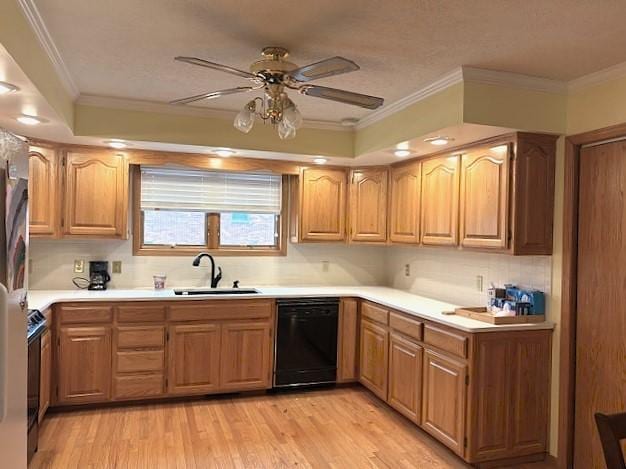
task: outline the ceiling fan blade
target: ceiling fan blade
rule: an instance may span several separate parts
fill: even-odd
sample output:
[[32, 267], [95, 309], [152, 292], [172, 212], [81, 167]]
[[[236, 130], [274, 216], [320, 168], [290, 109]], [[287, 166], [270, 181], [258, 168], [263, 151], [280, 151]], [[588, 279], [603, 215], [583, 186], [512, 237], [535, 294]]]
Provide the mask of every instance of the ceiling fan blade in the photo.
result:
[[384, 104], [384, 99], [383, 98], [366, 95], [333, 88], [313, 85], [306, 85], [299, 89], [300, 93], [306, 95], [335, 101], [370, 109], [376, 109]]
[[261, 79], [255, 75], [251, 73], [228, 66], [208, 61], [200, 58], [192, 57], [176, 56], [175, 60], [212, 69], [232, 74], [244, 78], [257, 80]]
[[341, 57], [337, 56], [304, 66], [290, 72], [288, 73], [293, 79], [304, 82], [359, 70], [360, 68], [355, 62]]
[[228, 95], [239, 93], [243, 93], [253, 91], [259, 89], [263, 87], [263, 85], [254, 87], [250, 86], [240, 87], [216, 91], [201, 94], [189, 97], [178, 99], [170, 102], [170, 104], [185, 104], [206, 99], [213, 99]]

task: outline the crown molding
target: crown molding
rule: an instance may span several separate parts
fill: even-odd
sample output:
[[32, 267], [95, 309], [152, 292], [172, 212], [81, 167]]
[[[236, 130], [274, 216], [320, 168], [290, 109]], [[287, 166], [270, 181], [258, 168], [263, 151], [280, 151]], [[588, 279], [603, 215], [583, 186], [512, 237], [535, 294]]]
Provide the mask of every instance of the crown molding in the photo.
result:
[[462, 66], [463, 81], [471, 83], [479, 83], [513, 87], [542, 92], [567, 95], [567, 83], [561, 81], [538, 77], [514, 73], [475, 68]]
[[626, 77], [626, 62], [617, 64], [607, 68], [575, 79], [568, 82], [568, 90], [571, 92], [575, 92], [590, 87], [614, 80]]
[[[158, 102], [112, 97], [80, 94], [75, 104], [116, 109], [120, 109], [143, 112], [151, 112], [180, 115], [231, 120], [235, 118], [238, 111], [224, 110], [195, 106], [184, 106]], [[353, 131], [354, 127], [348, 127], [338, 122], [315, 120], [304, 120], [302, 127], [306, 128], [349, 132]]]
[[384, 119], [412, 105], [452, 86], [463, 81], [463, 77], [462, 68], [460, 67], [425, 86], [419, 90], [384, 107], [371, 113], [359, 120], [355, 127], [356, 130], [360, 130]]
[[63, 86], [74, 100], [79, 96], [79, 91], [53, 40], [33, 0], [17, 0], [27, 20], [34, 32], [40, 44], [44, 50], [52, 64]]

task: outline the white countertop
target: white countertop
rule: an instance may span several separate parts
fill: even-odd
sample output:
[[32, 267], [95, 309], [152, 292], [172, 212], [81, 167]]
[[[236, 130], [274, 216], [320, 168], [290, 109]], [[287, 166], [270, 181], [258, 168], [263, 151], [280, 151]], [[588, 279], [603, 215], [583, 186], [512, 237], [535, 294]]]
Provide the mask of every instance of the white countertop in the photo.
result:
[[187, 301], [233, 299], [313, 297], [356, 297], [374, 302], [399, 311], [446, 325], [468, 332], [476, 332], [553, 329], [554, 325], [549, 322], [529, 324], [501, 325], [494, 325], [460, 316], [442, 314], [443, 311], [452, 311], [460, 306], [416, 295], [400, 290], [384, 287], [352, 286], [340, 287], [308, 286], [306, 287], [253, 287], [260, 293], [247, 295], [197, 295], [191, 296], [175, 295], [173, 289], [156, 290], [150, 289], [114, 289], [103, 291], [73, 290], [31, 290], [28, 294], [28, 308], [43, 310], [56, 303], [63, 302], [106, 301], [147, 301], [180, 300]]

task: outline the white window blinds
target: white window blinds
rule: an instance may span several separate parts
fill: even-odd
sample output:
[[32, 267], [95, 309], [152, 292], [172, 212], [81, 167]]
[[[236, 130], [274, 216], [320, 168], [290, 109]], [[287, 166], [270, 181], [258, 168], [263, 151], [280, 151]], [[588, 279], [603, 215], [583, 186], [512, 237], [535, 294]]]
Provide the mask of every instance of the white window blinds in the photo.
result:
[[141, 167], [141, 209], [146, 210], [154, 209], [186, 211], [198, 211], [214, 213], [223, 212], [271, 213], [279, 215], [281, 208], [281, 176], [272, 174], [241, 172], [224, 172], [148, 167]]

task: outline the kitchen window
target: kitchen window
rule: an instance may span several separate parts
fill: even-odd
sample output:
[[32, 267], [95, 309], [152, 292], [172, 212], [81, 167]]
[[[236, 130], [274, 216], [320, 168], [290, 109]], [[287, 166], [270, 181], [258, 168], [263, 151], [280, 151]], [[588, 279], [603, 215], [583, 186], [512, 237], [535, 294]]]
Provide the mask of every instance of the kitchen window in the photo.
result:
[[234, 255], [284, 255], [285, 245], [283, 234], [283, 176], [262, 172], [231, 172], [209, 171], [163, 167], [151, 167], [143, 166], [135, 168], [134, 182], [134, 214], [135, 218], [134, 251], [135, 255], [181, 255], [194, 254], [201, 250], [207, 250], [215, 254]]

